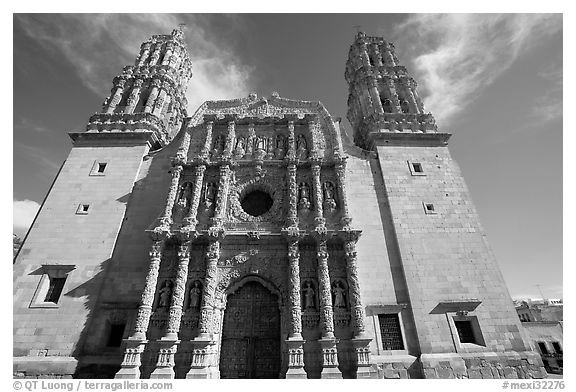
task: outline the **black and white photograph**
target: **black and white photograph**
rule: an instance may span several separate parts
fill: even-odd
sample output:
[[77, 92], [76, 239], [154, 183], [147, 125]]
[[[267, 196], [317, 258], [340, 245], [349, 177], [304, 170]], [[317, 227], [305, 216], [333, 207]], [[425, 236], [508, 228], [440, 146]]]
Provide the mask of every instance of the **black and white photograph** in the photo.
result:
[[[185, 387], [177, 379], [380, 379], [380, 388], [405, 388], [402, 379], [481, 379], [499, 389], [563, 389], [563, 13], [384, 13], [330, 13], [320, 13], [154, 13], [13, 13], [13, 27], [13, 155], [12, 376], [13, 390], [105, 389], [114, 384], [90, 384], [88, 378], [120, 383], [126, 389]], [[454, 381], [459, 389], [473, 381]]]

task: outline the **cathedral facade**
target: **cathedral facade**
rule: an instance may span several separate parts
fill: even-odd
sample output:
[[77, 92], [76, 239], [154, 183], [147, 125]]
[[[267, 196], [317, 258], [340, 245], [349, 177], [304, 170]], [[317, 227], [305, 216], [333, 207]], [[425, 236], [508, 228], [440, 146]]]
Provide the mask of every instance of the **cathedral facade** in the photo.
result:
[[186, 89], [193, 71], [182, 32], [176, 29], [169, 35], [155, 35], [143, 44], [134, 65], [127, 66], [115, 80], [101, 112], [90, 117], [86, 131], [70, 133], [73, 145], [14, 263], [14, 371], [16, 377], [185, 378], [545, 378], [541, 357], [531, 351], [461, 174], [447, 147], [450, 134], [438, 131], [432, 114], [426, 113], [413, 80], [395, 56], [393, 44], [359, 32], [350, 48], [345, 74], [349, 87], [347, 116], [352, 126], [351, 136], [320, 102], [287, 99], [276, 94], [206, 102], [191, 116], [187, 115]]

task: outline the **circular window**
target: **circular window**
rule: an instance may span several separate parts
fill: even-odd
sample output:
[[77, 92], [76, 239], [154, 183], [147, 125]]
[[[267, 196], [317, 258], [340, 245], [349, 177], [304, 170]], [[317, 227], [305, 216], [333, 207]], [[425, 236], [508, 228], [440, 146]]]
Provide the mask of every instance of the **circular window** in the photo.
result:
[[273, 200], [270, 195], [266, 192], [259, 190], [254, 190], [254, 191], [247, 193], [242, 199], [240, 203], [244, 211], [250, 215], [256, 217], [261, 215], [269, 211], [273, 204]]

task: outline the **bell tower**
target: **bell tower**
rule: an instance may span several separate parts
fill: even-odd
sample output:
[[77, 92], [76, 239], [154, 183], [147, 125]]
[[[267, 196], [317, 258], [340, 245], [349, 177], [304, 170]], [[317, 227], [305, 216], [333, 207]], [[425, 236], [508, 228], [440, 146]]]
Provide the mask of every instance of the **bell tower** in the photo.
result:
[[[347, 117], [353, 127], [355, 144], [365, 149], [372, 149], [375, 139], [381, 138], [397, 140], [399, 137], [386, 134], [403, 133], [438, 134], [434, 117], [429, 113], [425, 113], [423, 104], [416, 90], [417, 83], [408, 73], [405, 67], [400, 65], [394, 50], [394, 45], [379, 37], [369, 37], [360, 31], [350, 48], [345, 73], [345, 78], [349, 85], [348, 106]], [[441, 140], [446, 142], [451, 135], [442, 133]]]
[[[475, 378], [484, 377], [470, 359], [487, 361], [494, 369], [504, 363], [515, 366], [512, 358], [519, 357], [538, 362], [522, 336], [518, 319], [509, 294], [459, 167], [452, 158], [447, 144], [451, 134], [440, 132], [431, 113], [426, 113], [416, 88], [416, 82], [399, 62], [394, 51], [394, 45], [379, 37], [370, 37], [359, 31], [350, 48], [345, 73], [349, 88], [347, 117], [352, 125], [354, 144], [371, 152], [370, 165], [379, 202], [378, 206], [388, 254], [389, 268], [392, 274], [393, 297], [385, 295], [377, 300], [404, 308], [397, 314], [406, 334], [407, 353], [417, 359], [424, 378], [463, 377]], [[391, 358], [378, 358], [374, 361], [384, 368], [390, 365]], [[378, 317], [390, 317], [383, 309]], [[534, 368], [535, 377], [539, 377], [540, 368]], [[445, 361], [447, 368], [438, 365], [439, 361]], [[371, 299], [367, 298], [368, 307], [372, 308]], [[497, 333], [506, 330], [509, 334]]]
[[192, 76], [192, 67], [182, 30], [177, 28], [169, 35], [155, 35], [142, 44], [134, 65], [124, 67], [122, 73], [114, 78], [110, 96], [105, 99], [101, 111], [90, 117], [85, 133], [71, 133], [72, 140], [98, 138], [98, 134], [119, 139], [145, 137], [153, 149], [161, 148], [171, 141], [180, 128], [184, 118], [187, 117], [187, 100], [185, 95], [188, 83]]

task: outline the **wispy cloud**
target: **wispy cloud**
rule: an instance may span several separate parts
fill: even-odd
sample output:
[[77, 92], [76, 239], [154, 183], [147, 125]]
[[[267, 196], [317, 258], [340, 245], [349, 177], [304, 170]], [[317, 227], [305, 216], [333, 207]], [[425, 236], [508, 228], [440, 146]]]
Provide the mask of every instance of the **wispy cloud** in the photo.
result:
[[562, 95], [563, 85], [562, 64], [560, 59], [557, 64], [553, 64], [543, 71], [538, 75], [548, 83], [548, 89], [544, 90], [544, 94], [540, 96], [535, 100], [532, 112], [532, 116], [536, 119], [538, 125], [550, 121], [558, 119], [563, 116], [563, 99]]
[[[193, 111], [203, 102], [208, 99], [224, 99], [240, 97], [248, 94], [251, 68], [240, 62], [238, 55], [223, 42], [216, 42], [214, 33], [204, 21], [210, 16], [158, 14], [53, 14], [49, 15], [19, 15], [15, 17], [29, 36], [56, 51], [73, 66], [85, 86], [104, 99], [110, 92], [112, 78], [119, 73], [123, 66], [133, 64], [141, 44], [153, 34], [168, 34], [182, 22], [186, 23], [186, 40], [193, 64], [193, 77], [187, 92], [189, 111]], [[234, 18], [229, 18], [227, 26], [231, 28], [236, 23]]]
[[39, 147], [31, 145], [16, 141], [14, 141], [14, 154], [23, 154], [31, 161], [35, 161], [39, 163], [41, 168], [44, 170], [50, 171], [51, 173], [55, 173], [59, 169], [61, 165], [48, 158], [46, 152], [47, 151], [45, 147]]
[[26, 232], [32, 223], [40, 207], [40, 206], [37, 202], [30, 200], [13, 200], [13, 229], [14, 233], [20, 236], [26, 233]]
[[44, 126], [26, 118], [21, 118], [19, 122], [15, 124], [15, 128], [19, 129], [28, 130], [37, 133], [41, 133], [50, 132], [52, 131], [48, 128]]
[[421, 84], [421, 90], [427, 109], [433, 112], [439, 123], [448, 123], [453, 116], [466, 108], [481, 94], [482, 90], [494, 82], [503, 72], [507, 70], [524, 51], [562, 29], [562, 16], [558, 14], [419, 14], [411, 16], [395, 30], [396, 41], [408, 49], [408, 57], [412, 57], [417, 79]]

